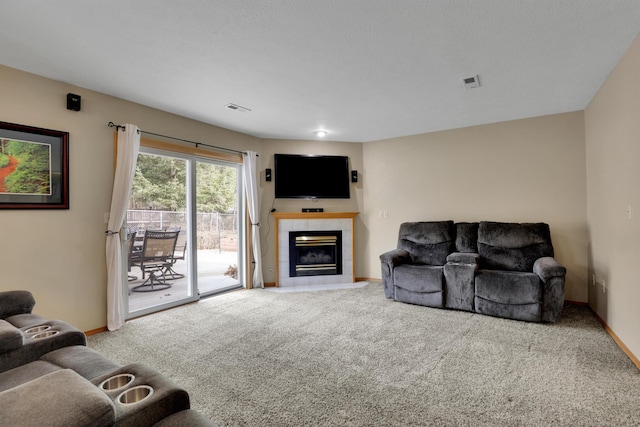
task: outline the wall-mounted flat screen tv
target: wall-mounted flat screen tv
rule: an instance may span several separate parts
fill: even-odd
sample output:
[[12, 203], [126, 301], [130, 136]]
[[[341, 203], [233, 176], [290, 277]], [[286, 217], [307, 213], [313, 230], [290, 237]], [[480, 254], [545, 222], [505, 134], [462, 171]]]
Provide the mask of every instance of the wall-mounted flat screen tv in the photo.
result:
[[322, 198], [339, 199], [350, 199], [350, 186], [348, 156], [311, 155], [274, 154], [275, 188], [275, 198], [297, 198], [318, 199]]

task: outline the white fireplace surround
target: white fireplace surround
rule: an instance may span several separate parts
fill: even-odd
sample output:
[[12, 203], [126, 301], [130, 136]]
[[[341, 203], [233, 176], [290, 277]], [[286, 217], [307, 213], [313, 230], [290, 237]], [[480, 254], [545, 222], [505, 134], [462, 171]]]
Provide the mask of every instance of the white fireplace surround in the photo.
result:
[[[354, 283], [354, 261], [353, 257], [354, 249], [354, 218], [357, 213], [286, 213], [282, 214], [274, 213], [273, 215], [276, 219], [277, 234], [276, 238], [277, 248], [277, 279], [276, 286], [283, 287], [342, 284]], [[332, 231], [335, 230], [342, 230], [342, 275], [326, 275], [289, 277], [289, 231]]]

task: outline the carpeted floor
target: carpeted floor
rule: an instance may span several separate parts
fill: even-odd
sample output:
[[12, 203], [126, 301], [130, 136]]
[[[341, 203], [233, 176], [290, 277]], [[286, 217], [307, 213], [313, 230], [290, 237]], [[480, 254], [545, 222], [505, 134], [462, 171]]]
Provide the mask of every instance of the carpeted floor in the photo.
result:
[[311, 292], [274, 293], [259, 289], [226, 294], [129, 322], [122, 330], [89, 336], [89, 345], [121, 364], [143, 362], [171, 377], [190, 392], [192, 405], [220, 425], [239, 426], [579, 426], [640, 426], [640, 372], [616, 345], [585, 306], [566, 306], [556, 324], [538, 324], [500, 319], [468, 313], [408, 305], [385, 299], [380, 282], [362, 288]]

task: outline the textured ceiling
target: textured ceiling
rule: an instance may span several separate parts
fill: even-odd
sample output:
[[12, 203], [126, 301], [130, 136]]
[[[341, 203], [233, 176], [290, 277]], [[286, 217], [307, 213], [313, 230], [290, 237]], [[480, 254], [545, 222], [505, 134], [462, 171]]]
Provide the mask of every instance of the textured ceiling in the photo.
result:
[[[640, 0], [183, 0], [112, 0], [108, 2], [81, 0], [1, 0], [0, 5], [0, 64], [26, 71], [262, 138], [314, 139], [313, 130], [328, 129], [327, 139], [359, 142], [584, 109], [640, 30]], [[482, 87], [465, 91], [460, 78], [478, 74]], [[230, 102], [251, 109], [244, 113], [224, 108]]]

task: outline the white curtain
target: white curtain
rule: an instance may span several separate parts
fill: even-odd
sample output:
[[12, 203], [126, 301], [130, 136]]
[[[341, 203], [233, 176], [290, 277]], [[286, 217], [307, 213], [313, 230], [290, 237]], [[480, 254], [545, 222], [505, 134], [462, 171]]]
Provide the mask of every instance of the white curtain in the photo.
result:
[[249, 216], [251, 223], [252, 253], [253, 253], [254, 267], [252, 282], [254, 288], [263, 288], [264, 284], [262, 270], [262, 261], [260, 239], [260, 212], [258, 198], [257, 175], [257, 153], [250, 151], [243, 154], [243, 179], [245, 194], [247, 199]]
[[118, 128], [116, 165], [106, 243], [107, 279], [107, 326], [110, 331], [116, 330], [124, 325], [125, 313], [123, 290], [122, 242], [120, 232], [123, 225], [130, 196], [132, 183], [135, 171], [140, 144], [140, 132], [138, 126], [127, 124]]

